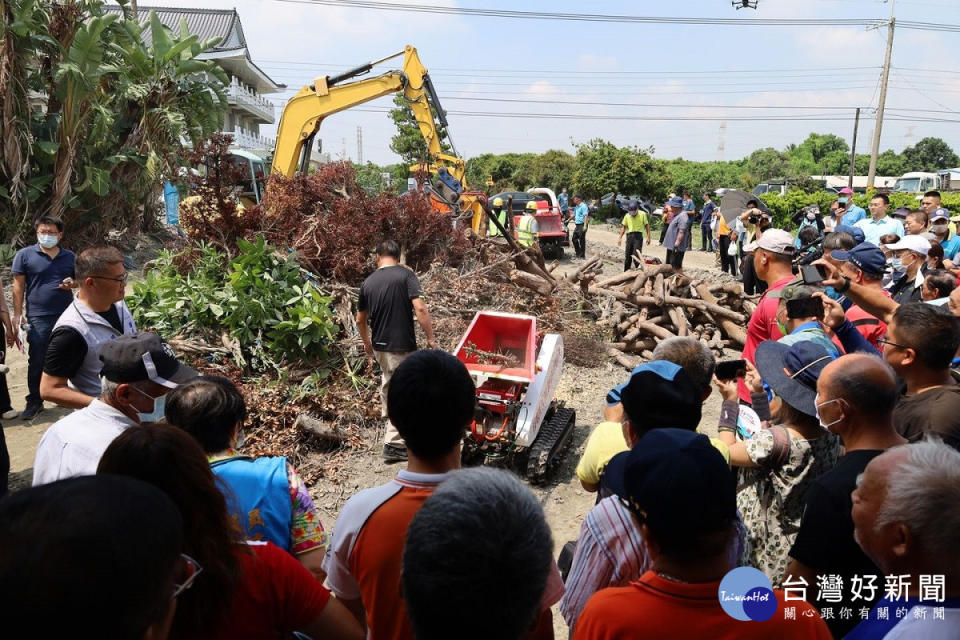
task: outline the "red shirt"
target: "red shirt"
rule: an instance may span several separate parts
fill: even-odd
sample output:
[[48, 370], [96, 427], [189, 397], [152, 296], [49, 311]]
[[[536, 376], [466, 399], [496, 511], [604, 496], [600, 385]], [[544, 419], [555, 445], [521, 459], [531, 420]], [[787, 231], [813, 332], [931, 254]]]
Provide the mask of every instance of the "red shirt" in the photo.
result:
[[[588, 602], [575, 628], [574, 640], [631, 640], [639, 638], [670, 638], [674, 640], [731, 639], [830, 640], [832, 636], [827, 626], [813, 607], [803, 600], [785, 602], [783, 590], [774, 590], [778, 603], [778, 610], [768, 621], [740, 621], [729, 616], [721, 607], [718, 596], [720, 581], [694, 584], [679, 583], [662, 578], [652, 571], [648, 571], [636, 581], [625, 587], [604, 589], [596, 593]], [[785, 608], [794, 608], [795, 619], [785, 619]]]
[[[877, 340], [887, 334], [887, 324], [867, 312], [858, 305], [854, 304], [845, 313], [846, 317], [863, 336], [867, 340], [877, 349], [882, 350]], [[887, 290], [882, 289], [883, 293], [890, 298], [890, 294]]]
[[[786, 285], [794, 280], [796, 276], [790, 275], [779, 280], [772, 284], [761, 297], [756, 309], [748, 322], [746, 340], [741, 357], [755, 365], [755, 353], [759, 344], [768, 340], [776, 340], [784, 335], [777, 326], [776, 315], [779, 303], [779, 298], [770, 297], [770, 293], [783, 289]], [[738, 389], [740, 400], [750, 403], [750, 393], [742, 378], [738, 378]]]
[[319, 583], [316, 578], [291, 555], [271, 543], [255, 542], [247, 542], [252, 553], [239, 553], [241, 576], [229, 615], [213, 637], [226, 639], [237, 638], [282, 638], [296, 630], [304, 628], [319, 616], [329, 601], [330, 592]]

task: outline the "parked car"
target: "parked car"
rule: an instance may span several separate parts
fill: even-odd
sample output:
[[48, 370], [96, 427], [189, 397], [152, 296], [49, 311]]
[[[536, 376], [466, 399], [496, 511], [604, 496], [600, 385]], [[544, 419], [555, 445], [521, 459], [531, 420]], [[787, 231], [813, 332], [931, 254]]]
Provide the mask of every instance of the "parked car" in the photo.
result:
[[516, 214], [522, 214], [526, 206], [527, 202], [538, 199], [534, 195], [520, 191], [508, 191], [495, 194], [489, 197], [489, 202], [493, 202], [497, 198], [502, 198], [505, 207], [509, 198], [512, 198], [511, 209], [511, 213]]

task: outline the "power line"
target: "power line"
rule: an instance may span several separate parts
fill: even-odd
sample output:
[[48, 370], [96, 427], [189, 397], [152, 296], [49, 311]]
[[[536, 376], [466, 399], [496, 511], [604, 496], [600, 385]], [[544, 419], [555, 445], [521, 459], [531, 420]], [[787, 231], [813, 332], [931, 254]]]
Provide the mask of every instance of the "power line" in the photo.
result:
[[[283, 2], [345, 7], [373, 10], [517, 19], [615, 23], [744, 26], [782, 26], [821, 27], [825, 26], [854, 27], [877, 27], [886, 25], [889, 21], [880, 18], [866, 19], [830, 18], [820, 19], [798, 18], [740, 18], [644, 16], [621, 14], [577, 13], [509, 10], [502, 9], [425, 5], [385, 2], [373, 0], [277, 0]], [[904, 29], [949, 32], [960, 32], [960, 25], [903, 20], [896, 25]]]
[[[510, 69], [451, 67], [430, 67], [433, 72], [456, 72], [508, 74], [531, 74], [536, 75], [557, 74], [568, 75], [621, 74], [655, 75], [692, 74], [696, 75], [735, 74], [747, 73], [752, 74], [775, 74], [807, 72], [816, 75], [831, 75], [848, 71], [875, 71], [880, 69], [879, 65], [872, 66], [838, 67], [827, 69], [809, 67], [799, 68], [749, 69], [718, 69], [693, 71], [689, 70], [573, 70], [559, 71], [555, 69]], [[352, 68], [356, 65], [321, 62], [310, 62], [291, 60], [260, 59], [261, 66], [269, 68], [280, 68], [275, 65], [288, 65], [307, 66], [313, 68], [331, 68], [340, 69]]]
[[507, 10], [501, 9], [442, 6], [384, 2], [372, 0], [277, 0], [284, 2], [303, 4], [314, 4], [375, 10], [405, 12], [535, 20], [548, 20], [586, 22], [603, 22], [653, 24], [761, 26], [851, 26], [864, 27], [885, 25], [886, 21], [881, 19], [855, 19], [837, 18], [815, 19], [773, 18], [718, 18], [644, 16], [621, 14], [577, 13]]
[[[751, 110], [784, 109], [819, 110], [825, 109], [850, 110], [857, 108], [853, 106], [793, 106], [773, 105], [769, 106], [753, 105], [728, 105], [694, 104], [650, 103], [578, 101], [563, 99], [562, 105], [611, 106], [647, 107], [715, 109]], [[441, 98], [444, 102], [450, 100], [457, 100], [514, 103], [546, 104], [557, 105], [557, 100], [537, 100], [506, 98], [486, 98], [447, 96]]]

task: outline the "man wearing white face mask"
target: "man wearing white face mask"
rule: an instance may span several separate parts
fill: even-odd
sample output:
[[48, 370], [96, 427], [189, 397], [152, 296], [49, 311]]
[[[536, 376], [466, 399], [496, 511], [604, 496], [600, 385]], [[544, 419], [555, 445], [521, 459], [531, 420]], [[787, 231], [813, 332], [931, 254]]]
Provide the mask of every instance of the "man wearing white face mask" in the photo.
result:
[[170, 348], [156, 333], [146, 332], [121, 336], [107, 342], [100, 348], [99, 357], [102, 363], [101, 378], [101, 395], [87, 406], [68, 415], [52, 425], [45, 433], [38, 447], [34, 467], [33, 486], [69, 477], [94, 474], [103, 452], [115, 438], [127, 428], [143, 422], [158, 421], [164, 417], [165, 393], [198, 375], [196, 371], [178, 361]]
[[890, 265], [895, 273], [893, 282], [888, 288], [891, 297], [899, 304], [904, 304], [910, 302], [918, 302], [922, 300], [922, 287], [925, 276], [922, 269], [925, 263], [924, 259], [930, 249], [930, 241], [918, 235], [907, 235], [896, 243], [885, 245], [894, 255], [890, 260]]
[[45, 216], [38, 219], [35, 225], [37, 244], [23, 248], [15, 255], [12, 266], [13, 286], [13, 331], [18, 332], [23, 324], [27, 325], [28, 357], [26, 409], [21, 413], [21, 419], [30, 420], [43, 409], [40, 387], [45, 354], [54, 325], [73, 300], [72, 289], [75, 273], [75, 253], [59, 246], [63, 236], [63, 224], [61, 219]]
[[[854, 575], [882, 575], [854, 540], [851, 513], [851, 493], [856, 486], [856, 480], [871, 460], [890, 448], [907, 442], [893, 426], [893, 409], [898, 399], [896, 380], [892, 369], [879, 358], [864, 354], [850, 354], [836, 360], [825, 367], [818, 379], [815, 404], [821, 427], [840, 436], [846, 451], [834, 468], [815, 479], [805, 496], [805, 506], [798, 534], [790, 551], [791, 562], [785, 573], [794, 580], [802, 578], [808, 581], [808, 601], [818, 607], [847, 607], [871, 606], [866, 602], [849, 602], [852, 592], [844, 588], [845, 602], [817, 601], [817, 575], [838, 574], [847, 586]], [[845, 620], [838, 616], [826, 621], [835, 637], [843, 637], [860, 619]]]
[[960, 236], [950, 231], [950, 212], [946, 209], [941, 207], [936, 209], [930, 216], [930, 226], [929, 231], [934, 234], [944, 250], [944, 258], [952, 261], [956, 260], [957, 253], [960, 252]]

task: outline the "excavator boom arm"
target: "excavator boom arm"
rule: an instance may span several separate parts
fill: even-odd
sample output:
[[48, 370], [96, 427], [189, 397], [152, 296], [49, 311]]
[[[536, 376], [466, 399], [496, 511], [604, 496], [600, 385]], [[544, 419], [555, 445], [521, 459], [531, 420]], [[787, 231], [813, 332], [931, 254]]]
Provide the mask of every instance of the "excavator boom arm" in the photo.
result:
[[337, 76], [317, 78], [312, 86], [303, 87], [284, 107], [277, 133], [277, 140], [271, 172], [291, 176], [298, 170], [305, 170], [311, 145], [325, 117], [392, 93], [401, 92], [411, 108], [426, 143], [432, 171], [444, 166], [458, 181], [463, 181], [465, 169], [463, 160], [457, 156], [443, 153], [431, 104], [442, 124], [446, 127], [446, 119], [427, 71], [422, 64], [415, 48], [407, 45], [402, 53], [404, 60], [401, 71], [391, 71], [376, 77], [342, 84], [346, 80], [366, 72], [376, 63], [371, 63]]

